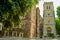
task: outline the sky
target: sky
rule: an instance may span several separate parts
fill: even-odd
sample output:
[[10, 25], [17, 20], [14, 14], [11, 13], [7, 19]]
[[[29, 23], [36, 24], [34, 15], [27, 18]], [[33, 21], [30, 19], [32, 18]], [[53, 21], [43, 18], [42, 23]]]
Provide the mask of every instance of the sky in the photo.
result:
[[46, 2], [53, 2], [54, 5], [55, 17], [57, 17], [56, 13], [58, 5], [59, 7], [60, 5], [60, 0], [43, 0], [39, 1], [39, 2], [37, 6], [38, 6], [40, 10], [40, 14], [43, 18], [43, 3]]

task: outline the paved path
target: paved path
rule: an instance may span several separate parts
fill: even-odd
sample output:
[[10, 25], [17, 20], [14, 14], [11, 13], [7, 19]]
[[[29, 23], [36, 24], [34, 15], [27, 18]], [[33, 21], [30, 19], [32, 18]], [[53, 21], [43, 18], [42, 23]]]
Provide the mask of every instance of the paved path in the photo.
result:
[[26, 38], [14, 37], [10, 38], [8, 37], [6, 38], [0, 38], [0, 40], [60, 40], [60, 39], [50, 39], [44, 38], [46, 39], [39, 39], [41, 38], [37, 39], [34, 39]]

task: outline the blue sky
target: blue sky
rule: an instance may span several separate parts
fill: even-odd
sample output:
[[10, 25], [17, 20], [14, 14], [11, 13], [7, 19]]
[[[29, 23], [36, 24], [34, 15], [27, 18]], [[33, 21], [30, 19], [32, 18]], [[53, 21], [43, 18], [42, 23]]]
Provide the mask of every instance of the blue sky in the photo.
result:
[[46, 2], [53, 2], [54, 5], [55, 17], [57, 17], [56, 12], [57, 5], [58, 6], [60, 6], [60, 0], [43, 0], [39, 1], [39, 2], [38, 6], [40, 10], [40, 15], [43, 16], [43, 3]]

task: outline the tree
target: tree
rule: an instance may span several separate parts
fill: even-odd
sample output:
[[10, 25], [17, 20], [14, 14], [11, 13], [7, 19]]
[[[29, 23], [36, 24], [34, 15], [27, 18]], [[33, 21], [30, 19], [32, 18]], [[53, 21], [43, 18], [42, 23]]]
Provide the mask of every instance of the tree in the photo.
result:
[[58, 34], [60, 35], [60, 19], [58, 18], [55, 19], [56, 23], [56, 27], [57, 33]]
[[[33, 5], [37, 5], [35, 4], [39, 1], [37, 0], [0, 0], [0, 13], [2, 13], [3, 21], [4, 27], [8, 28], [9, 26], [12, 27], [12, 24], [17, 25], [19, 25], [19, 23], [23, 17], [24, 16], [25, 16], [28, 11], [29, 11], [32, 6]], [[4, 25], [7, 24], [9, 25]], [[2, 20], [2, 19], [1, 18], [1, 20]]]
[[55, 18], [56, 24], [56, 29], [58, 34], [60, 35], [60, 6], [58, 6], [57, 9], [57, 16], [59, 17]]
[[57, 9], [57, 15], [60, 20], [60, 6], [58, 6]]

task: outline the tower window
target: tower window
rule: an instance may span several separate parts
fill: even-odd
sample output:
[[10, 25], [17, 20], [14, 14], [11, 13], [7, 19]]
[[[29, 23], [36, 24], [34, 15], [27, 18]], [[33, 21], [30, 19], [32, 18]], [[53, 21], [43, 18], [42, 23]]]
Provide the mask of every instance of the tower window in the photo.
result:
[[45, 7], [49, 10], [50, 8], [50, 6]]
[[47, 8], [48, 10], [48, 5]]
[[50, 5], [49, 8], [50, 10]]
[[50, 14], [51, 13], [48, 13], [48, 17]]
[[48, 20], [48, 24], [50, 21], [51, 20]]

